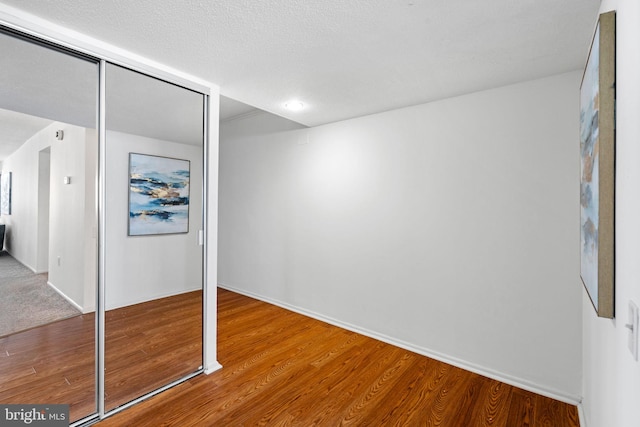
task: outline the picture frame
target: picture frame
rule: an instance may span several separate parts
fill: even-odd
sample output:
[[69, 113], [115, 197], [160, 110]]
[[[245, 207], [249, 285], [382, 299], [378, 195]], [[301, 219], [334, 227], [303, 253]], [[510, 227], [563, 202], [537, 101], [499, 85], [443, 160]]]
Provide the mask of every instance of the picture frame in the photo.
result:
[[128, 236], [137, 236], [188, 233], [189, 229], [189, 221], [190, 161], [181, 159], [137, 153], [129, 153], [129, 207]]
[[615, 303], [615, 226], [614, 221], [615, 199], [615, 25], [615, 12], [609, 12], [600, 15], [593, 38], [580, 88], [580, 159], [581, 163], [580, 206], [581, 279], [597, 315], [604, 318], [613, 318]]
[[12, 207], [12, 172], [3, 172], [0, 177], [0, 215], [11, 215]]

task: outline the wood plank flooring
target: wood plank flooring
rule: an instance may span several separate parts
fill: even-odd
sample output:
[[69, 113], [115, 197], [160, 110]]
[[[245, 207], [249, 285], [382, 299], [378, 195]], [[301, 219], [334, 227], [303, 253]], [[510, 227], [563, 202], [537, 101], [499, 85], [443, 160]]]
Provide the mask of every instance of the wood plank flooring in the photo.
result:
[[99, 427], [122, 426], [338, 426], [415, 426], [574, 427], [579, 425], [576, 407], [525, 391], [410, 352], [235, 293], [220, 289], [218, 293], [218, 359], [224, 368], [210, 375], [201, 375], [98, 423]]
[[0, 338], [0, 402], [20, 404], [70, 404], [70, 419], [76, 420], [96, 411], [95, 342], [94, 334], [95, 318], [93, 313], [70, 318]]
[[[105, 407], [109, 410], [196, 370], [202, 365], [202, 291], [195, 291], [108, 311], [106, 315], [105, 340]], [[70, 419], [74, 421], [96, 412], [95, 318], [92, 313], [56, 322], [19, 333], [0, 338], [0, 403], [43, 404], [61, 403], [70, 404]]]
[[105, 317], [105, 409], [109, 411], [140, 396], [196, 371], [202, 366], [202, 291], [194, 291], [113, 310], [107, 311]]

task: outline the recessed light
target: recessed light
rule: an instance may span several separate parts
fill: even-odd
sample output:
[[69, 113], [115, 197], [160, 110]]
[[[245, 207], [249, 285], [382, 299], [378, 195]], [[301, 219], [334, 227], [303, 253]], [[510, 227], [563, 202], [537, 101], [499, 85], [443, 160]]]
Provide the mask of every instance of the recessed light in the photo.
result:
[[299, 111], [303, 109], [304, 108], [304, 104], [300, 101], [296, 100], [287, 101], [284, 105], [285, 108], [291, 111]]

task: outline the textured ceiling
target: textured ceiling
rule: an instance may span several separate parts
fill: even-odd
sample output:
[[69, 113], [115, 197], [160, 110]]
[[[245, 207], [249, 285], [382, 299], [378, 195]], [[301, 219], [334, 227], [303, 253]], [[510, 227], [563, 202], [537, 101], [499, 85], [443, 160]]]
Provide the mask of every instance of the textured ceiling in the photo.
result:
[[[220, 0], [216, 1], [130, 0], [93, 1], [77, 0], [0, 0], [3, 3], [181, 70], [219, 85], [223, 95], [308, 125], [315, 125], [402, 107], [582, 68], [599, 7], [599, 0], [348, 0]], [[308, 107], [298, 113], [287, 112], [281, 105], [290, 98], [300, 98]]]

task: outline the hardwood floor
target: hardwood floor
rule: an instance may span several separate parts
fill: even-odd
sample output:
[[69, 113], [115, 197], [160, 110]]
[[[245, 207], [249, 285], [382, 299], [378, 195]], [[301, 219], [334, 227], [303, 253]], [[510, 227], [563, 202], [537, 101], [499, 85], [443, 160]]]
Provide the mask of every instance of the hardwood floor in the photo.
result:
[[0, 338], [0, 402], [19, 404], [70, 404], [70, 419], [76, 420], [96, 411], [95, 346], [94, 330], [96, 325], [93, 313], [70, 318]]
[[201, 375], [98, 423], [99, 427], [122, 426], [249, 426], [257, 425], [280, 426], [333, 426], [337, 425], [372, 426], [423, 426], [568, 427], [579, 426], [576, 407], [525, 391], [404, 350], [241, 295], [220, 289], [218, 293], [218, 359], [224, 368], [207, 376]]
[[[197, 370], [202, 364], [202, 291], [195, 291], [108, 311], [106, 315], [105, 338], [105, 407], [109, 410]], [[43, 404], [61, 403], [70, 404], [70, 419], [74, 421], [96, 412], [95, 345], [95, 319], [92, 313], [56, 322], [19, 333], [0, 338], [0, 403]]]
[[202, 291], [194, 291], [113, 310], [107, 311], [105, 317], [105, 409], [109, 411], [140, 396], [196, 371], [202, 366]]

